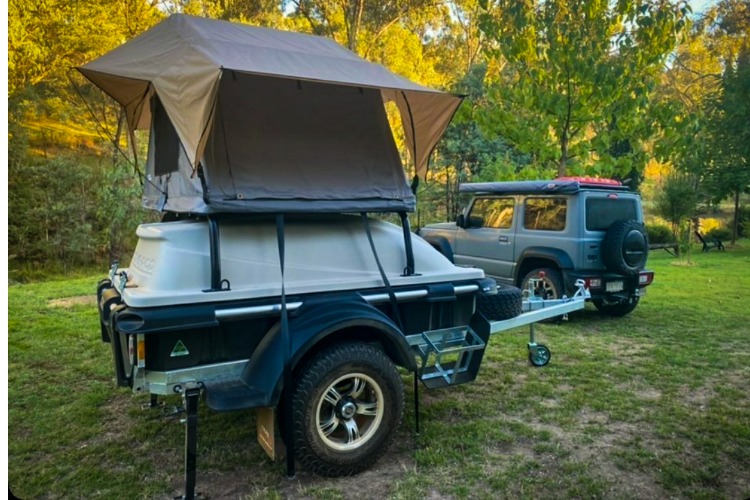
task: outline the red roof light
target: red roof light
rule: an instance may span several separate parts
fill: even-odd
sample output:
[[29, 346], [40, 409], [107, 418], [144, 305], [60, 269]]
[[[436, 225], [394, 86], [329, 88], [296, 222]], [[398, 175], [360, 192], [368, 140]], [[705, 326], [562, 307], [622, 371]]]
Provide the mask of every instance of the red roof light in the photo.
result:
[[599, 178], [587, 176], [579, 176], [577, 177], [573, 176], [569, 177], [559, 177], [554, 180], [561, 181], [576, 181], [582, 184], [594, 184], [601, 185], [622, 186], [621, 182], [613, 179], [609, 179]]

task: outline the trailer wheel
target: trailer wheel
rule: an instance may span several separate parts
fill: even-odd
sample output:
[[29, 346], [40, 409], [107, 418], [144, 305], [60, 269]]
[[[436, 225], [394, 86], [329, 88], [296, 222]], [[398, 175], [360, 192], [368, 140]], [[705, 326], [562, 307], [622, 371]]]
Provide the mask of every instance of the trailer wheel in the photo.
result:
[[522, 294], [521, 290], [515, 287], [499, 287], [496, 295], [477, 295], [477, 308], [488, 320], [497, 321], [514, 318], [522, 313]]
[[404, 404], [403, 385], [395, 366], [382, 350], [364, 343], [348, 343], [334, 346], [321, 352], [300, 371], [293, 395], [293, 434], [297, 459], [309, 470], [320, 475], [332, 477], [354, 475], [369, 467], [386, 451], [402, 418]]
[[535, 348], [529, 347], [529, 360], [532, 365], [536, 367], [540, 367], [544, 366], [548, 364], [551, 358], [551, 351], [544, 345], [540, 344], [535, 346]]

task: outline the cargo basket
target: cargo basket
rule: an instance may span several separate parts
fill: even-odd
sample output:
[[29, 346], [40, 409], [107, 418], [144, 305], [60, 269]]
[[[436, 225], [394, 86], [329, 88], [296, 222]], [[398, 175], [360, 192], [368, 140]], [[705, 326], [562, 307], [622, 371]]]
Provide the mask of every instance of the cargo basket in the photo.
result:
[[428, 331], [421, 334], [412, 336], [412, 346], [421, 363], [419, 372], [420, 380], [429, 388], [435, 388], [464, 383], [472, 381], [476, 378], [480, 363], [476, 362], [472, 363], [474, 356], [482, 353], [486, 345], [474, 331], [469, 326], [463, 326], [444, 329]]

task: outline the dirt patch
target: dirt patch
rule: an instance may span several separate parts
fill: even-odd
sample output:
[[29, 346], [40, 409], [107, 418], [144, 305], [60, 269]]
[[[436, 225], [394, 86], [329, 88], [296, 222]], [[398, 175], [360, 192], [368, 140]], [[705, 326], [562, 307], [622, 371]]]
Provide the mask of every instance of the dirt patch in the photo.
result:
[[[386, 498], [390, 495], [396, 482], [403, 479], [408, 472], [415, 470], [416, 464], [412, 454], [396, 454], [392, 452], [383, 457], [371, 468], [357, 475], [355, 480], [351, 477], [337, 478], [325, 478], [313, 475], [303, 470], [299, 472], [294, 480], [285, 480], [278, 491], [284, 498], [295, 499], [320, 498], [325, 490], [336, 491], [345, 499]], [[362, 485], [366, 485], [366, 491], [362, 491]]]
[[96, 305], [96, 295], [85, 295], [87, 296], [65, 297], [67, 298], [56, 299], [48, 301], [48, 307], [55, 308], [71, 308], [77, 306], [92, 306], [92, 307]]
[[611, 342], [608, 346], [611, 351], [616, 357], [621, 358], [635, 356], [642, 356], [646, 355], [656, 348], [655, 344], [646, 343], [641, 340], [636, 340], [618, 339], [618, 340]]
[[703, 386], [695, 388], [684, 386], [680, 387], [678, 393], [685, 405], [691, 408], [697, 408], [702, 411], [704, 411], [710, 403], [717, 395], [712, 383], [709, 383]]
[[[643, 429], [636, 424], [612, 421], [606, 412], [584, 409], [577, 416], [578, 424], [569, 429], [533, 421], [519, 421], [539, 432], [546, 431], [552, 435], [551, 445], [558, 449], [567, 451], [570, 455], [556, 456], [547, 452], [534, 450], [538, 441], [534, 439], [521, 439], [499, 451], [504, 453], [522, 457], [553, 467], [562, 467], [561, 461], [585, 464], [591, 476], [600, 478], [609, 486], [609, 493], [618, 498], [664, 498], [665, 493], [652, 474], [640, 471], [624, 470], [614, 462], [612, 452], [625, 443], [632, 441], [636, 436], [643, 436]], [[586, 428], [590, 426], [606, 426], [607, 432], [593, 439], [587, 438]], [[648, 447], [648, 440], [644, 445]]]
[[[314, 475], [298, 467], [295, 478], [290, 479], [285, 477], [283, 461], [272, 467], [253, 465], [232, 471], [223, 472], [199, 470], [197, 480], [196, 491], [206, 498], [219, 499], [229, 498], [240, 499], [256, 499], [272, 497], [278, 495], [286, 499], [300, 499], [339, 498], [357, 500], [391, 497], [395, 483], [403, 479], [405, 475], [416, 467], [413, 457], [409, 454], [398, 454], [391, 452], [379, 460], [374, 466], [354, 477], [328, 478]], [[181, 477], [175, 476], [172, 481], [175, 495], [182, 494], [183, 483]], [[445, 498], [440, 495], [432, 498]]]

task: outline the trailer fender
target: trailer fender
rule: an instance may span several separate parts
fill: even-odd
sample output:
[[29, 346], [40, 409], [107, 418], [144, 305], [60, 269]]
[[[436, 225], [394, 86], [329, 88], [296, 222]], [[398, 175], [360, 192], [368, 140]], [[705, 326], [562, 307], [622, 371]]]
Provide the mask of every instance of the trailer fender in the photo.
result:
[[437, 236], [427, 234], [425, 235], [419, 235], [434, 248], [437, 250], [452, 263], [454, 263], [454, 257], [452, 248], [450, 242], [445, 237]]
[[[412, 371], [416, 370], [416, 362], [403, 333], [387, 316], [369, 304], [357, 294], [337, 299], [309, 300], [289, 318], [289, 329], [291, 340], [290, 366], [292, 370], [316, 347], [338, 341], [352, 340], [369, 341], [377, 340], [383, 347], [386, 353], [395, 363]], [[280, 325], [276, 324], [266, 335], [252, 355], [241, 377], [244, 383], [270, 396], [269, 406], [277, 405], [283, 386], [283, 362], [285, 358]]]

